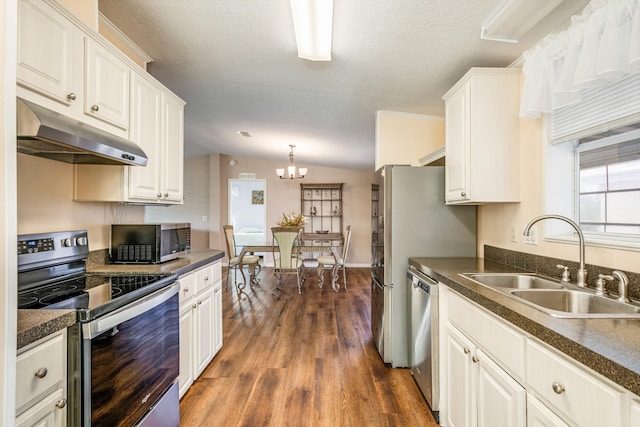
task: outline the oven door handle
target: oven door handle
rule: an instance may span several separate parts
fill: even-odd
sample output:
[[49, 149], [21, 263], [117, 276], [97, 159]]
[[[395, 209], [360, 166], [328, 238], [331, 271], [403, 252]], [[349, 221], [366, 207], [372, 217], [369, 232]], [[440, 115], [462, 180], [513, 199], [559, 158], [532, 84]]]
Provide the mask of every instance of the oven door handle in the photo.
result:
[[179, 284], [175, 281], [174, 284], [162, 289], [139, 300], [123, 307], [103, 317], [82, 325], [84, 339], [91, 339], [113, 328], [118, 325], [154, 308], [168, 300], [179, 292]]

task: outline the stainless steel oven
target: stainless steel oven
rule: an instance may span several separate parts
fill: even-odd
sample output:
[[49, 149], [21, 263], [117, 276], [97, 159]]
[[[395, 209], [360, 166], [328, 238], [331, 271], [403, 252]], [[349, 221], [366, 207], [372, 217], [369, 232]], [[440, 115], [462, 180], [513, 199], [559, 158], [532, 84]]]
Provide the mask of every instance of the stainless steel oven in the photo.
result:
[[69, 329], [68, 340], [69, 367], [68, 372], [68, 418], [70, 426], [131, 426], [176, 427], [179, 423], [178, 377], [179, 373], [179, 286], [174, 275], [103, 275], [86, 273], [84, 261], [88, 255], [88, 240], [86, 231], [46, 233], [18, 236], [19, 308], [42, 309], [76, 309], [77, 323]]

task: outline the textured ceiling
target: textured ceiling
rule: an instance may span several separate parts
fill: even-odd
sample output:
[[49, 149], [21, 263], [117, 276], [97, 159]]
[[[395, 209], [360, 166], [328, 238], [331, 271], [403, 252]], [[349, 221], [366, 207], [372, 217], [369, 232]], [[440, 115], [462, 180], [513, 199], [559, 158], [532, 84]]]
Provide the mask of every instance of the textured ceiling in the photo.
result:
[[[185, 155], [211, 153], [263, 157], [287, 162], [288, 144], [295, 144], [296, 165], [322, 165], [363, 169], [374, 169], [375, 111], [386, 110], [440, 116], [444, 115], [442, 96], [471, 66], [507, 66], [550, 31], [566, 26], [568, 18], [583, 9], [587, 0], [566, 0], [544, 21], [516, 44], [488, 41], [479, 39], [481, 26], [504, 0], [334, 0], [332, 62], [310, 62], [297, 57], [289, 0], [99, 0], [99, 10], [154, 60], [147, 66], [150, 73], [185, 100]], [[235, 131], [248, 131], [253, 137], [243, 138]]]

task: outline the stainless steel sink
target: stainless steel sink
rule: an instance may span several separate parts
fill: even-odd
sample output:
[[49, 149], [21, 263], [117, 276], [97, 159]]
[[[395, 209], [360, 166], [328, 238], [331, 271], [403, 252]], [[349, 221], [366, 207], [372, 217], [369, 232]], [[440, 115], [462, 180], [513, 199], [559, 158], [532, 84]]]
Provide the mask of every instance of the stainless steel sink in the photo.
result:
[[577, 290], [561, 289], [559, 290], [513, 290], [509, 293], [515, 297], [523, 300], [539, 309], [557, 317], [640, 317], [640, 307], [630, 304], [620, 302], [606, 297], [598, 296], [583, 290]]
[[563, 285], [560, 283], [536, 274], [514, 273], [462, 273], [463, 276], [489, 287], [507, 289], [562, 289]]
[[591, 290], [578, 287], [574, 284], [565, 283], [532, 273], [461, 273], [461, 275], [482, 285], [502, 293], [517, 301], [525, 303], [551, 316], [562, 318], [640, 318], [640, 306], [632, 304], [620, 302], [608, 297], [595, 295]]

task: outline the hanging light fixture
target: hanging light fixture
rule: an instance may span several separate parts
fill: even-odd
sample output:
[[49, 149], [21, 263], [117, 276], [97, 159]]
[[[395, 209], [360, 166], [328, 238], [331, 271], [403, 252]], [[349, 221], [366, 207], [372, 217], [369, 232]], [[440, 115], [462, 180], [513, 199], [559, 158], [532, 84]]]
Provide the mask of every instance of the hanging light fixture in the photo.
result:
[[291, 179], [304, 178], [307, 173], [307, 168], [299, 168], [298, 170], [299, 176], [296, 176], [296, 168], [293, 163], [294, 158], [293, 149], [295, 145], [290, 144], [289, 162], [289, 166], [287, 168], [287, 173], [285, 176], [285, 168], [277, 168], [276, 172], [280, 179]]

